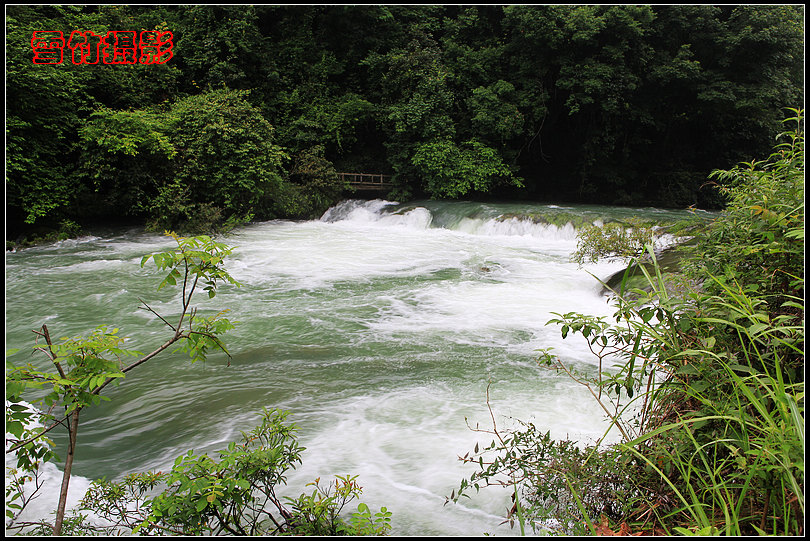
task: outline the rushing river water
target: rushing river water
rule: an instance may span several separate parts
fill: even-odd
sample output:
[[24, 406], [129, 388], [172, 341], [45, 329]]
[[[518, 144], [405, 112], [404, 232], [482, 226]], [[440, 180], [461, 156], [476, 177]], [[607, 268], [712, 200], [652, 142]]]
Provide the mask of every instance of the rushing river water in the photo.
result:
[[[379, 201], [347, 201], [328, 211], [321, 220], [304, 222], [273, 221], [248, 225], [221, 239], [237, 249], [227, 266], [242, 288], [223, 287], [215, 300], [197, 299], [200, 306], [212, 311], [227, 307], [239, 325], [226, 338], [233, 357], [228, 367], [224, 354], [192, 366], [182, 354], [160, 356], [134, 370], [119, 387], [107, 393], [113, 400], [83, 413], [71, 499], [77, 500], [89, 479], [167, 467], [187, 449], [214, 452], [257, 424], [263, 407], [287, 409], [305, 448], [302, 465], [289, 476], [288, 496], [299, 495], [314, 478], [356, 473], [370, 508], [389, 507], [395, 535], [454, 535], [509, 534], [508, 526], [500, 526], [510, 495], [493, 487], [455, 506], [444, 500], [472, 470], [456, 458], [493, 438], [470, 430], [469, 425], [491, 426], [486, 391], [500, 429], [512, 425], [515, 419], [530, 420], [558, 436], [593, 441], [607, 428], [602, 414], [586, 390], [565, 377], [536, 366], [537, 349], [548, 347], [583, 370], [594, 369], [585, 344], [573, 338], [563, 341], [557, 327], [545, 325], [554, 312], [613, 313], [592, 274], [604, 278], [623, 267], [619, 262], [578, 267], [569, 259], [576, 246], [576, 231], [565, 216], [591, 221], [634, 216], [665, 219], [683, 217], [685, 212], [644, 209], [434, 202], [402, 205]], [[6, 256], [6, 347], [26, 348], [34, 343], [32, 330], [46, 323], [54, 337], [82, 335], [103, 323], [120, 327], [134, 349], [149, 351], [166, 337], [166, 327], [148, 311], [138, 309], [140, 297], [162, 314], [177, 313], [177, 298], [155, 288], [161, 279], [154, 267], [140, 268], [141, 256], [171, 247], [172, 241], [160, 235], [128, 230], [18, 251]], [[57, 496], [53, 486], [32, 512], [42, 514]], [[525, 217], [526, 213], [545, 216], [561, 227]], [[26, 363], [31, 353], [18, 353], [9, 360]]]

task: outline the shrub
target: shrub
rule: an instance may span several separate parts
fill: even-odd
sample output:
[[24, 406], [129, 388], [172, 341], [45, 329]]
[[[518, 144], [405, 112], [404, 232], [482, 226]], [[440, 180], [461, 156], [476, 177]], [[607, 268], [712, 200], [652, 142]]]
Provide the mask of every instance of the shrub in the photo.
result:
[[[295, 425], [287, 422], [287, 412], [266, 409], [262, 415], [261, 424], [213, 456], [189, 452], [177, 458], [169, 473], [149, 472], [127, 475], [119, 483], [102, 479], [93, 481], [75, 513], [66, 520], [78, 534], [215, 535], [260, 536], [275, 535], [384, 535], [389, 531], [391, 513], [384, 508], [373, 516], [366, 504], [360, 503], [356, 513], [343, 513], [346, 506], [358, 498], [362, 491], [354, 476], [340, 476], [326, 486], [319, 479], [310, 484], [316, 488], [310, 495], [305, 493], [294, 499], [280, 497], [277, 493], [286, 483], [286, 473], [301, 463], [302, 447], [298, 444]], [[92, 513], [96, 518], [87, 520]]]
[[411, 161], [424, 181], [426, 190], [433, 198], [458, 198], [475, 192], [486, 193], [499, 182], [510, 183], [518, 187], [522, 186], [521, 182], [513, 176], [511, 169], [503, 162], [495, 150], [475, 140], [470, 140], [459, 146], [449, 140], [435, 140], [418, 145]]

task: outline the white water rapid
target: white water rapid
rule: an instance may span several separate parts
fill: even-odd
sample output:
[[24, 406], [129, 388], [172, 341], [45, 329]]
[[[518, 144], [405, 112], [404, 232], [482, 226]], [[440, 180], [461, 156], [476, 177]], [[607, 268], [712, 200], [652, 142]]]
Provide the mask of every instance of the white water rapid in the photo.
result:
[[[238, 328], [226, 338], [234, 359], [214, 355], [203, 365], [192, 365], [180, 354], [158, 357], [138, 368], [109, 394], [112, 400], [84, 413], [70, 501], [77, 502], [88, 478], [117, 478], [129, 472], [170, 468], [174, 458], [188, 450], [215, 452], [256, 424], [263, 407], [287, 409], [304, 446], [303, 465], [289, 475], [288, 495], [299, 495], [312, 479], [356, 473], [370, 508], [389, 507], [395, 535], [470, 535], [518, 533], [500, 524], [509, 504], [509, 493], [492, 487], [459, 504], [444, 505], [445, 499], [473, 469], [456, 458], [493, 439], [467, 426], [490, 427], [487, 394], [500, 429], [515, 425], [515, 419], [531, 421], [558, 436], [593, 442], [607, 429], [601, 411], [586, 390], [563, 376], [536, 366], [537, 349], [550, 347], [565, 360], [587, 370], [594, 364], [584, 343], [574, 337], [562, 341], [558, 327], [545, 325], [554, 312], [613, 313], [593, 275], [604, 278], [623, 267], [619, 262], [578, 267], [569, 259], [576, 246], [576, 229], [566, 216], [592, 221], [636, 215], [648, 218], [686, 215], [662, 210], [434, 202], [404, 205], [379, 201], [345, 201], [314, 221], [253, 223], [221, 239], [237, 249], [227, 266], [242, 288], [224, 287], [214, 300], [196, 299], [207, 311], [229, 308]], [[177, 298], [156, 289], [161, 277], [150, 267], [140, 269], [141, 256], [172, 246], [168, 238], [136, 230], [107, 233], [6, 255], [6, 346], [24, 350], [8, 358], [13, 362], [41, 361], [29, 352], [34, 330], [46, 322], [54, 337], [84, 335], [101, 323], [119, 327], [134, 348], [146, 351], [164, 339], [166, 330], [155, 316], [137, 308], [141, 297], [160, 313], [175, 314]], [[50, 501], [44, 498], [32, 514], [47, 514]]]

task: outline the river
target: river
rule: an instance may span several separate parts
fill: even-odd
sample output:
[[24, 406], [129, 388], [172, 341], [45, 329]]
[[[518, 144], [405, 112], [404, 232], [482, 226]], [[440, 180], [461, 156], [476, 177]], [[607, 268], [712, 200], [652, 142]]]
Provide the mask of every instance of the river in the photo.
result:
[[[576, 246], [576, 222], [635, 216], [665, 220], [687, 216], [685, 211], [605, 207], [439, 202], [396, 203], [358, 200], [342, 202], [316, 221], [252, 223], [220, 239], [237, 248], [226, 266], [243, 287], [223, 287], [214, 300], [197, 299], [203, 310], [231, 309], [229, 317], [240, 322], [227, 338], [232, 360], [220, 354], [193, 366], [182, 354], [168, 354], [144, 364], [108, 393], [112, 400], [83, 413], [71, 497], [76, 502], [89, 479], [168, 467], [187, 449], [214, 452], [257, 424], [264, 407], [288, 410], [305, 450], [302, 465], [289, 476], [288, 495], [299, 495], [314, 478], [356, 474], [372, 511], [384, 505], [391, 511], [394, 535], [472, 535], [517, 533], [500, 524], [509, 500], [508, 492], [492, 488], [458, 504], [444, 505], [445, 499], [472, 470], [456, 458], [493, 439], [468, 427], [491, 424], [486, 392], [500, 429], [526, 419], [557, 436], [592, 442], [606, 431], [603, 415], [584, 387], [536, 365], [537, 349], [551, 347], [563, 359], [586, 371], [595, 369], [585, 344], [573, 338], [563, 341], [557, 328], [545, 325], [555, 311], [608, 315], [613, 312], [593, 275], [604, 278], [623, 267], [621, 263], [601, 263], [580, 268], [569, 259]], [[8, 359], [22, 363], [31, 358], [32, 330], [46, 323], [54, 337], [83, 335], [102, 323], [119, 327], [132, 348], [149, 351], [166, 337], [166, 327], [152, 314], [138, 308], [140, 297], [165, 316], [177, 312], [177, 298], [156, 287], [161, 278], [153, 266], [139, 267], [143, 255], [171, 247], [172, 240], [140, 230], [108, 232], [6, 254], [6, 348], [27, 348]], [[31, 513], [45, 513], [51, 501], [44, 496]], [[46, 495], [55, 501], [55, 487]]]

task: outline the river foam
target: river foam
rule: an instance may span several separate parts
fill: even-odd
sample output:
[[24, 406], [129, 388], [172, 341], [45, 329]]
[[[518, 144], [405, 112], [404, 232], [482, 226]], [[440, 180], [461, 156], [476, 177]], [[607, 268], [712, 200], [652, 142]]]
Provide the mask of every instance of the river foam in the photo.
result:
[[[243, 287], [223, 287], [213, 300], [197, 299], [204, 314], [227, 308], [238, 326], [226, 339], [232, 358], [213, 354], [206, 363], [191, 365], [181, 353], [161, 356], [134, 370], [118, 388], [110, 389], [111, 401], [84, 412], [75, 471], [74, 502], [87, 480], [103, 476], [116, 479], [129, 472], [170, 468], [175, 457], [189, 450], [213, 453], [256, 424], [263, 407], [287, 409], [306, 450], [302, 466], [290, 473], [286, 495], [297, 496], [317, 477], [354, 474], [364, 488], [362, 499], [374, 509], [384, 505], [393, 512], [394, 535], [470, 535], [515, 533], [499, 523], [509, 504], [509, 491], [488, 490], [458, 505], [444, 505], [445, 499], [472, 470], [456, 459], [492, 437], [470, 429], [491, 424], [490, 406], [500, 428], [519, 425], [518, 420], [532, 421], [555, 436], [593, 442], [607, 430], [601, 411], [585, 389], [567, 378], [537, 365], [538, 348], [548, 348], [586, 373], [595, 374], [598, 367], [583, 341], [563, 340], [557, 328], [546, 324], [555, 314], [573, 311], [609, 317], [612, 312], [595, 277], [605, 278], [622, 267], [622, 263], [601, 263], [581, 268], [571, 261], [578, 226], [636, 215], [665, 217], [675, 213], [620, 208], [426, 201], [345, 201], [326, 212], [321, 219], [302, 222], [277, 221], [248, 224], [219, 239], [236, 247], [226, 266]], [[86, 333], [102, 322], [120, 327], [135, 348], [148, 351], [165, 339], [166, 324], [137, 306], [141, 298], [162, 314], [177, 315], [177, 291], [156, 288], [162, 277], [152, 266], [140, 269], [140, 257], [171, 246], [171, 240], [134, 230], [61, 245], [7, 254], [7, 344], [23, 349], [32, 342], [31, 329], [46, 321], [55, 337]], [[14, 362], [29, 362], [31, 353], [21, 352], [8, 358]], [[55, 444], [65, 446], [64, 435], [55, 435]]]

